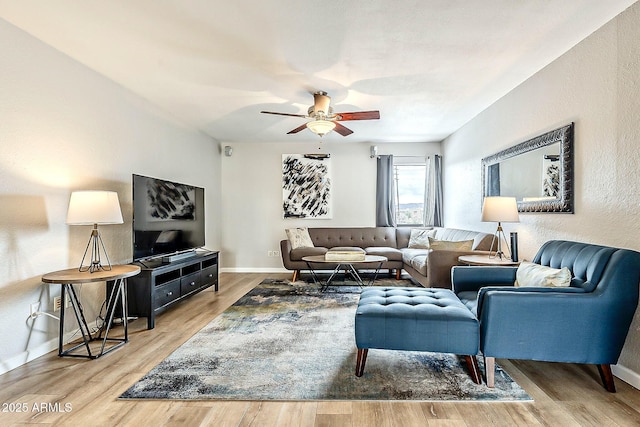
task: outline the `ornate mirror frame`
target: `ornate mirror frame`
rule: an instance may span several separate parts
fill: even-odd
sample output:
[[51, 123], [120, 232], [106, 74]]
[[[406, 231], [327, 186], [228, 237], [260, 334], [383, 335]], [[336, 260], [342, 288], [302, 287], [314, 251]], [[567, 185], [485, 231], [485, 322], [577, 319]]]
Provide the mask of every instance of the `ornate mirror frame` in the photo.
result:
[[565, 126], [543, 134], [482, 159], [482, 198], [486, 197], [490, 183], [488, 181], [488, 168], [510, 158], [559, 142], [560, 180], [557, 198], [549, 200], [517, 201], [519, 212], [574, 213], [574, 171], [573, 162], [574, 122]]

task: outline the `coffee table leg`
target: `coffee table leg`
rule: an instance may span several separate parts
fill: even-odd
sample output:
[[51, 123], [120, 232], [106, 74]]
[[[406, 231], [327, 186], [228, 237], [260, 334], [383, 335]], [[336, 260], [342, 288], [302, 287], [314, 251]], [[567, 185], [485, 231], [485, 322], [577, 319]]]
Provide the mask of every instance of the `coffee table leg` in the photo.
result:
[[323, 292], [331, 285], [331, 283], [339, 271], [343, 264], [338, 264], [331, 274], [327, 281], [323, 282], [315, 272], [312, 267], [310, 262], [306, 261], [308, 268], [311, 273], [314, 283], [315, 284], [320, 287], [320, 291]]
[[381, 260], [376, 268], [376, 269], [373, 277], [369, 283], [369, 286], [372, 286], [376, 279], [377, 279], [379, 272], [382, 267], [383, 263]]
[[314, 270], [311, 265], [311, 263], [307, 261], [306, 263], [309, 270], [312, 276], [315, 285], [322, 285]]
[[350, 264], [346, 264], [348, 270], [352, 277], [361, 288], [364, 286], [363, 280], [353, 265], [354, 264], [348, 263]]
[[326, 281], [322, 290], [323, 291], [327, 289], [331, 284], [335, 277], [339, 272], [342, 267], [343, 269], [343, 265], [342, 264], [338, 264], [331, 274], [327, 281]]

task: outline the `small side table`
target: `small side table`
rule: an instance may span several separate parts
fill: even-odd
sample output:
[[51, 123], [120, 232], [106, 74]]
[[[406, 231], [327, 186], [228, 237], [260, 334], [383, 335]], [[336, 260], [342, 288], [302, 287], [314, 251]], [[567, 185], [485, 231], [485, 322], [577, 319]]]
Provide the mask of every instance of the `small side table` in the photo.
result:
[[[114, 265], [110, 271], [82, 272], [75, 268], [48, 273], [42, 276], [42, 282], [62, 285], [61, 296], [62, 305], [60, 309], [59, 344], [59, 356], [81, 357], [95, 359], [125, 344], [128, 340], [127, 305], [126, 278], [134, 276], [140, 272], [140, 267], [132, 265]], [[106, 281], [115, 281], [108, 296], [106, 313], [105, 317], [106, 325], [99, 330], [97, 335], [93, 336], [89, 328], [80, 302], [74, 287], [75, 284], [98, 282]], [[82, 342], [64, 351], [64, 326], [66, 298], [67, 292], [82, 335]], [[119, 298], [122, 308], [122, 317], [124, 332], [124, 338], [109, 338], [108, 335], [113, 323], [115, 309]], [[89, 344], [94, 341], [103, 341], [97, 353], [93, 352]], [[84, 346], [86, 350], [86, 354], [71, 353]], [[107, 342], [116, 342], [112, 346], [105, 348]]]
[[458, 262], [471, 266], [517, 266], [521, 263], [518, 261], [513, 261], [508, 258], [498, 259], [500, 258], [490, 258], [489, 255], [462, 255], [458, 257]]

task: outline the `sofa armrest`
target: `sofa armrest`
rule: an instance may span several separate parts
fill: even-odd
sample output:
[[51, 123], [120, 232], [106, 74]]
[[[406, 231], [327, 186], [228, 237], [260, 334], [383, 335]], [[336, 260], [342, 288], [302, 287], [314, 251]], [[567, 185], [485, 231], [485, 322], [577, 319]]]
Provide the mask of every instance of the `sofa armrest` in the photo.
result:
[[451, 271], [451, 279], [452, 287], [455, 293], [466, 291], [479, 291], [481, 287], [490, 286], [513, 286], [516, 276], [517, 267], [505, 266], [454, 266]]
[[472, 255], [486, 253], [483, 251], [464, 251], [442, 250], [430, 250], [427, 256], [427, 263], [426, 267], [427, 277], [427, 283], [429, 287], [435, 287], [451, 289], [451, 271], [453, 266], [461, 265], [457, 258], [463, 255]]
[[505, 358], [600, 364], [615, 364], [624, 343], [627, 329], [623, 327], [622, 322], [616, 312], [608, 310], [607, 301], [595, 294], [571, 288], [544, 290], [528, 288], [495, 288], [482, 290], [482, 301], [478, 302], [477, 315], [481, 325], [481, 350], [485, 356]]
[[290, 257], [291, 247], [290, 241], [287, 239], [280, 241], [280, 245], [281, 255], [284, 267], [290, 270], [296, 269], [292, 266], [292, 262]]

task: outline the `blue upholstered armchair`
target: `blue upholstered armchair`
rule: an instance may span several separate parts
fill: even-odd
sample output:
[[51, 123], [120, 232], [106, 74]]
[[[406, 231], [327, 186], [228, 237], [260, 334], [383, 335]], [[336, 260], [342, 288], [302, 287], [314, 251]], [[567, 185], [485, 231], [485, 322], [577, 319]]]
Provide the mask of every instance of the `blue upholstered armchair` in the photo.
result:
[[513, 287], [517, 267], [454, 267], [452, 271], [453, 290], [465, 305], [476, 314], [480, 324], [480, 348], [484, 357], [488, 385], [493, 387], [495, 358], [520, 359], [556, 362], [596, 364], [607, 391], [616, 392], [610, 365], [617, 363], [638, 303], [640, 275], [640, 253], [635, 251], [568, 241], [549, 241], [542, 246], [534, 259], [534, 263], [555, 268], [568, 267], [572, 274], [570, 286], [562, 288], [536, 287]]

